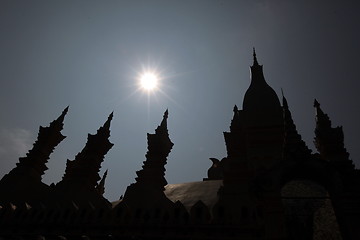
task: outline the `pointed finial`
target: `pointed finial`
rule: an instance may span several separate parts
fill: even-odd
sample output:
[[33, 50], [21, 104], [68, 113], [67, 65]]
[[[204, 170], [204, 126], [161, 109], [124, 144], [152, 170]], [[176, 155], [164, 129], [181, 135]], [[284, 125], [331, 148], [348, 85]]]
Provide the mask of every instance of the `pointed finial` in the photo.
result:
[[168, 111], [168, 109], [166, 109], [165, 113], [164, 111], [163, 119], [161, 123], [161, 126], [167, 126]]
[[68, 105], [62, 112], [62, 114], [58, 117], [56, 121], [58, 121], [63, 122], [64, 118], [68, 111], [69, 107]]
[[253, 66], [258, 66], [259, 65], [257, 59], [255, 49], [255, 47], [253, 47]]
[[283, 90], [281, 87], [282, 99], [283, 107], [284, 107], [288, 108], [288, 104], [283, 92]]
[[104, 124], [103, 127], [110, 128], [110, 122], [112, 121], [113, 117], [113, 110], [109, 115], [107, 120]]
[[238, 112], [238, 109], [237, 105], [234, 105], [233, 112], [236, 113]]
[[314, 107], [319, 108], [317, 107], [321, 107], [320, 106], [319, 102], [315, 99], [314, 100]]

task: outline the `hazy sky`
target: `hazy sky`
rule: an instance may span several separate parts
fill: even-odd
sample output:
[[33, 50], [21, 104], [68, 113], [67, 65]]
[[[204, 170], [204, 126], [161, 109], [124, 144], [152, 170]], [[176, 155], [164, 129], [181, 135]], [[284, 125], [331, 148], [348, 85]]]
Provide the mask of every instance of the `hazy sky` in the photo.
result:
[[[27, 1], [2, 0], [0, 4], [0, 105], [2, 113], [0, 120], [0, 177], [13, 168], [20, 156], [24, 156], [36, 139], [39, 125], [48, 126], [66, 106], [70, 105], [63, 132], [67, 137], [55, 150], [50, 158], [43, 182], [50, 183], [60, 181], [65, 169], [66, 159], [72, 159], [84, 147], [88, 133], [94, 133], [106, 120], [109, 113], [114, 110], [110, 141], [115, 144], [106, 156], [100, 173], [109, 168], [105, 195], [111, 200], [117, 200], [129, 184], [134, 182], [135, 172], [141, 168], [147, 150], [146, 132], [153, 133], [160, 122], [164, 111], [169, 108], [168, 124], [170, 137], [175, 144], [166, 164], [166, 178], [169, 183], [174, 183], [203, 180], [211, 163], [209, 157], [223, 158], [226, 154], [223, 132], [229, 130], [234, 103], [241, 107], [244, 94], [249, 85], [249, 67], [252, 63], [252, 48], [256, 47], [259, 63], [264, 65], [265, 78], [278, 94], [283, 88], [299, 132], [309, 147], [313, 149], [314, 123], [313, 99], [317, 98], [335, 126], [343, 125], [346, 146], [357, 167], [360, 167], [360, 96], [359, 92], [360, 36], [360, 1], [289, 1], [234, 1], [226, 0], [202, 1], [198, 0], [130, 1]], [[138, 77], [145, 69], [151, 69], [158, 72], [161, 77], [160, 90], [149, 95], [138, 89]]]

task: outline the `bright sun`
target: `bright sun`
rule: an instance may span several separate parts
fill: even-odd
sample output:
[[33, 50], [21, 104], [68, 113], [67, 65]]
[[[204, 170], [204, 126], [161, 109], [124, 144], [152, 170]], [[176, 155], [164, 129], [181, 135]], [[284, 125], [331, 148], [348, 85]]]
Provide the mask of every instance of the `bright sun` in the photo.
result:
[[146, 73], [145, 73], [140, 77], [140, 81], [141, 87], [145, 90], [149, 91], [154, 90], [157, 86], [158, 82], [158, 78], [154, 73], [148, 72]]

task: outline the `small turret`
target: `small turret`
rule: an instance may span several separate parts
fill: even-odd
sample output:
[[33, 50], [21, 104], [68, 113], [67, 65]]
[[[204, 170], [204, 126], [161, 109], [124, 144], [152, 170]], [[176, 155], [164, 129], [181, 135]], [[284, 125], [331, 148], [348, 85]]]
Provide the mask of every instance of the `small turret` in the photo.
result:
[[344, 136], [343, 131], [341, 126], [333, 128], [331, 121], [327, 114], [324, 113], [320, 107], [319, 103], [315, 98], [314, 104], [316, 115], [316, 123], [314, 143], [316, 148], [319, 152], [322, 157], [323, 158], [329, 161], [342, 161], [349, 160], [349, 154], [344, 146]]
[[242, 120], [240, 115], [241, 113], [242, 112], [238, 110], [238, 108], [236, 104], [233, 109], [233, 118], [231, 121], [230, 128], [230, 132], [225, 132], [223, 133], [224, 135], [227, 151], [229, 157], [233, 157], [238, 158], [242, 156], [243, 158], [246, 154], [241, 150], [245, 149], [243, 147], [245, 142], [244, 135], [242, 132]]
[[240, 131], [241, 127], [241, 121], [239, 111], [237, 105], [235, 105], [233, 109], [234, 114], [233, 117], [232, 122], [231, 120], [230, 131], [232, 132], [236, 132]]

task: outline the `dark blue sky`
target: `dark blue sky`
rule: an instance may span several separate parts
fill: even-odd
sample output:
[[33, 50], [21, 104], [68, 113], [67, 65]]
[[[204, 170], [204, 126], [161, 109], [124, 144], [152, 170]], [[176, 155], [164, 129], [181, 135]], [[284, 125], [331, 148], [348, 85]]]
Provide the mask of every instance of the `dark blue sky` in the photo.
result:
[[[202, 1], [14, 1], [0, 1], [0, 105], [2, 112], [0, 120], [0, 144], [1, 176], [13, 168], [19, 157], [25, 155], [36, 138], [39, 125], [46, 126], [59, 115], [65, 106], [70, 105], [63, 132], [67, 137], [58, 147], [50, 159], [44, 181], [48, 183], [61, 181], [67, 159], [73, 159], [85, 144], [87, 133], [94, 133], [105, 121], [109, 113], [114, 110], [110, 141], [115, 144], [106, 157], [101, 172], [109, 169], [105, 195], [111, 200], [116, 200], [134, 180], [136, 171], [140, 169], [146, 152], [146, 132], [153, 132], [160, 122], [165, 109], [169, 108], [168, 124], [170, 136], [175, 145], [168, 158], [166, 177], [169, 183], [175, 183], [202, 180], [211, 164], [209, 157], [223, 158], [226, 154], [222, 131], [228, 131], [234, 103], [241, 107], [244, 94], [249, 85], [249, 67], [252, 62], [252, 47], [256, 47], [259, 61], [263, 65], [266, 80], [280, 96], [280, 89], [283, 88], [299, 132], [310, 148], [314, 149], [313, 144], [314, 118], [313, 99], [318, 98], [324, 111], [328, 113], [334, 125], [343, 125], [346, 146], [356, 165], [360, 166], [360, 151], [358, 143], [360, 138], [360, 106], [358, 66], [360, 62], [360, 4], [355, 1], [296, 1]], [[144, 68], [157, 70], [162, 78], [160, 90], [149, 96], [138, 89], [137, 78]]]

